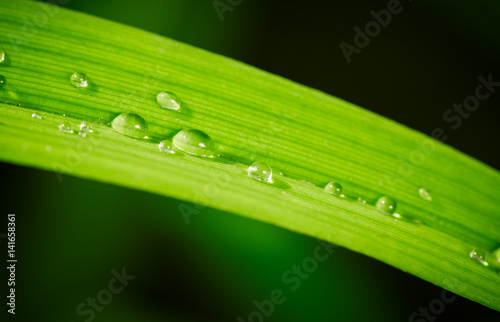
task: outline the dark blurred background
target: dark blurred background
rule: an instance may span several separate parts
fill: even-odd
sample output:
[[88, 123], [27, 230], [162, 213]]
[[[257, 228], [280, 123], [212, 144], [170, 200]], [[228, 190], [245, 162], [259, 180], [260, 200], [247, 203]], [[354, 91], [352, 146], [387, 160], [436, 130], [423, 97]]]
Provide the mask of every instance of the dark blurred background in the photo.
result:
[[[66, 176], [61, 184], [53, 173], [0, 163], [2, 174], [1, 186], [3, 193], [1, 214], [16, 213], [18, 270], [17, 319], [21, 321], [240, 321], [262, 321], [247, 318], [256, 308], [253, 302], [268, 300], [273, 289], [282, 289], [286, 298], [265, 321], [500, 321], [499, 313], [460, 297], [446, 306], [443, 313], [427, 318], [421, 315], [411, 320], [411, 315], [440, 297], [442, 289], [367, 257], [339, 248], [294, 290], [282, 280], [282, 274], [312, 255], [318, 244], [317, 240], [244, 218], [205, 207], [187, 226], [178, 209], [180, 201], [146, 193]], [[497, 58], [500, 52], [500, 1], [401, 1], [402, 12], [392, 16], [391, 22], [347, 63], [339, 45], [343, 41], [353, 46], [354, 27], [364, 28], [373, 18], [369, 11], [387, 9], [389, 1], [331, 0], [306, 1], [243, 0], [220, 18], [212, 0], [70, 0], [65, 7], [136, 27], [236, 59], [344, 99], [428, 134], [441, 127], [449, 137], [446, 143], [500, 170], [498, 111], [500, 92], [494, 93], [455, 130], [443, 118], [444, 112], [474, 93], [480, 75], [500, 81], [500, 66]], [[136, 277], [93, 316], [75, 312], [78, 306], [108, 287], [112, 270], [121, 271]], [[6, 253], [6, 242], [1, 241], [1, 252]], [[220, 0], [224, 4], [239, 2]]]

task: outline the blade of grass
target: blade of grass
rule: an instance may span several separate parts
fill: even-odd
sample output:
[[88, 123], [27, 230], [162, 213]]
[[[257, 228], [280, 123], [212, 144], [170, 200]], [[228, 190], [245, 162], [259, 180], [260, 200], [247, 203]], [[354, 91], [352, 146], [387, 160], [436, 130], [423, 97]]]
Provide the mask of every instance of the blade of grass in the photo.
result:
[[[431, 138], [341, 100], [226, 58], [139, 30], [86, 15], [42, 4], [17, 0], [0, 2], [0, 44], [7, 54], [6, 60], [0, 64], [0, 72], [8, 81], [0, 92], [0, 135], [0, 160], [55, 171], [175, 197], [187, 201], [179, 206], [187, 222], [196, 219], [199, 209], [194, 202], [277, 225], [295, 231], [327, 240], [375, 258], [495, 309], [500, 310], [500, 278], [497, 272], [481, 266], [469, 257], [469, 252], [476, 248], [492, 251], [500, 245], [500, 219], [499, 210], [500, 176], [497, 171]], [[185, 128], [199, 129], [209, 134], [216, 142], [222, 157], [211, 160], [180, 154], [168, 155], [158, 150], [157, 143]], [[397, 201], [401, 220], [384, 214], [371, 206], [326, 194], [321, 188], [334, 178], [344, 185], [346, 194], [355, 197], [361, 196], [373, 204], [380, 195], [389, 195]], [[122, 112], [138, 113], [149, 122], [149, 140], [137, 140], [118, 134], [107, 125]], [[258, 182], [246, 176], [247, 165], [256, 160], [267, 162], [285, 176], [276, 176], [274, 185]], [[157, 93], [167, 90], [176, 93], [184, 103], [180, 113], [160, 108], [155, 100]], [[59, 131], [58, 124], [70, 122], [75, 126], [82, 121], [92, 122], [95, 131], [84, 137]], [[71, 74], [78, 71], [88, 74], [89, 88], [74, 88], [69, 81]], [[417, 163], [411, 163], [411, 171], [402, 172], [401, 158], [410, 159], [417, 153], [423, 158]], [[425, 188], [433, 196], [430, 201], [419, 196], [419, 188]], [[418, 219], [420, 224], [402, 218]], [[35, 112], [41, 119], [31, 117]]]

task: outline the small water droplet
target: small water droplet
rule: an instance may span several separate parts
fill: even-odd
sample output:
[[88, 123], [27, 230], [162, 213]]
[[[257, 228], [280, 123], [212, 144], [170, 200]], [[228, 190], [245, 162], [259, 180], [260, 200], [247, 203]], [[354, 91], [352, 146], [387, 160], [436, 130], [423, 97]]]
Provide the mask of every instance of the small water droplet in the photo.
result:
[[93, 132], [92, 127], [92, 125], [84, 121], [80, 124], [80, 130], [84, 132]]
[[88, 132], [83, 131], [79, 131], [78, 134], [80, 136], [84, 137], [85, 138], [87, 136]]
[[432, 197], [426, 189], [422, 188], [421, 187], [418, 191], [420, 197], [426, 200], [431, 201], [432, 199]]
[[271, 167], [267, 164], [266, 163], [257, 161], [252, 164], [248, 169], [248, 176], [256, 180], [261, 181], [272, 183], [272, 171]]
[[364, 198], [360, 197], [358, 197], [357, 200], [358, 202], [363, 204], [367, 204], [367, 202]]
[[0, 76], [0, 88], [4, 87], [5, 86], [7, 81], [6, 80], [5, 76], [1, 75]]
[[486, 267], [490, 266], [489, 265], [485, 258], [486, 255], [484, 251], [476, 250], [474, 250], [470, 252], [470, 258], [471, 258], [480, 264]]
[[338, 196], [340, 196], [342, 193], [343, 188], [341, 184], [336, 182], [330, 182], [324, 187], [325, 192]]
[[395, 212], [396, 208], [396, 201], [391, 198], [386, 196], [382, 196], [377, 200], [376, 207], [378, 209], [385, 213], [392, 214]]
[[164, 140], [160, 142], [158, 146], [160, 151], [174, 154], [175, 152], [173, 148], [172, 141], [168, 140]]
[[88, 83], [86, 74], [78, 72], [75, 72], [71, 77], [70, 79], [73, 86], [78, 87], [87, 87]]
[[41, 119], [43, 118], [35, 113], [33, 113], [32, 116], [32, 118], [37, 119]]
[[5, 61], [6, 53], [2, 50], [0, 50], [0, 63], [4, 62]]
[[61, 123], [59, 126], [59, 130], [62, 132], [66, 133], [70, 133], [70, 134], [74, 133], [74, 132], [70, 124], [68, 123]]
[[52, 147], [49, 145], [48, 144], [45, 148], [46, 152], [51, 152], [52, 151]]
[[181, 106], [181, 102], [179, 98], [174, 94], [170, 92], [162, 92], [157, 95], [157, 101], [160, 106], [160, 107], [173, 110], [180, 110]]
[[204, 157], [208, 157], [212, 158], [216, 152], [216, 148], [214, 143], [210, 136], [202, 131], [193, 129], [187, 129], [181, 131], [174, 136], [173, 141], [173, 146], [178, 149], [184, 152], [188, 153], [192, 155]]
[[135, 138], [145, 138], [147, 133], [148, 125], [145, 119], [139, 115], [131, 113], [123, 113], [115, 118], [112, 122], [111, 125], [114, 130], [121, 134]]

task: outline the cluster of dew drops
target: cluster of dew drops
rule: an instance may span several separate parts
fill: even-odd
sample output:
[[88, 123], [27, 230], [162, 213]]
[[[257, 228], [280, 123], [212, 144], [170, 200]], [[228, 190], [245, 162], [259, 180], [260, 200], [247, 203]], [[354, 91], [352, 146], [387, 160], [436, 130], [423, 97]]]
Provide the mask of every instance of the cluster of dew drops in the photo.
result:
[[[167, 139], [160, 142], [158, 147], [161, 152], [172, 154], [181, 151], [194, 156], [212, 158], [220, 155], [216, 154], [217, 149], [211, 137], [202, 131], [195, 129], [184, 129], [177, 133], [172, 140]], [[111, 126], [118, 133], [137, 139], [146, 138], [148, 127], [147, 121], [139, 115], [132, 113], [122, 113], [112, 121]], [[492, 252], [475, 249], [469, 253], [469, 257], [482, 266], [492, 268], [499, 272], [497, 262], [500, 263], [500, 248]], [[247, 171], [248, 176], [253, 179], [268, 184], [273, 184], [273, 174], [271, 166], [264, 162], [258, 161], [250, 165]], [[177, 95], [168, 91], [164, 91], [157, 94], [156, 101], [161, 108], [181, 112], [182, 102]], [[382, 196], [372, 205], [383, 213], [401, 219], [401, 214], [396, 213], [397, 204], [395, 200], [388, 196]], [[79, 125], [79, 129], [75, 131], [70, 124], [62, 123], [58, 126], [61, 132], [72, 134], [76, 133], [84, 137], [93, 132], [91, 124], [84, 121]], [[344, 195], [341, 183], [333, 181], [324, 186], [324, 192], [339, 198], [348, 198]], [[74, 72], [70, 78], [71, 84], [77, 88], [85, 88], [89, 85], [86, 74], [79, 72]], [[432, 201], [432, 197], [426, 189], [420, 188], [418, 192], [419, 197], [427, 201]], [[0, 74], [0, 89], [7, 84], [6, 77]], [[0, 50], [0, 64], [5, 61], [6, 55], [4, 51]], [[357, 201], [362, 204], [369, 204], [365, 198], [358, 197]], [[32, 117], [40, 120], [42, 117], [33, 112]]]

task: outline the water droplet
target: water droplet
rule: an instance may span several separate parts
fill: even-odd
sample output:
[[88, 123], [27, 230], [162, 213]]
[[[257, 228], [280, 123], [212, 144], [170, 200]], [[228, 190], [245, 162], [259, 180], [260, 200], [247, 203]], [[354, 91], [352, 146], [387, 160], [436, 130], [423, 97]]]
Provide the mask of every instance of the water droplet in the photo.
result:
[[158, 146], [160, 151], [174, 154], [175, 152], [173, 148], [172, 141], [168, 140], [164, 140], [160, 142]]
[[48, 144], [45, 148], [46, 152], [51, 152], [52, 151], [52, 147], [49, 145]]
[[395, 212], [396, 208], [396, 201], [389, 197], [385, 196], [383, 196], [377, 200], [376, 207], [378, 209], [386, 213], [392, 214]]
[[92, 127], [92, 125], [84, 121], [80, 124], [80, 130], [84, 132], [93, 132]]
[[148, 125], [145, 119], [139, 115], [131, 113], [123, 113], [115, 118], [112, 122], [111, 125], [114, 130], [121, 134], [135, 138], [145, 138], [147, 133]]
[[431, 201], [432, 199], [432, 197], [426, 189], [422, 188], [421, 187], [418, 191], [420, 197], [426, 200]]
[[70, 134], [74, 133], [74, 132], [70, 124], [66, 123], [61, 123], [59, 126], [59, 130], [62, 132], [66, 133], [70, 133]]
[[5, 61], [6, 53], [2, 50], [0, 50], [0, 63], [4, 62]]
[[256, 180], [261, 181], [272, 183], [272, 171], [271, 167], [267, 164], [266, 163], [257, 161], [252, 164], [248, 169], [248, 176]]
[[33, 113], [32, 116], [32, 118], [37, 119], [41, 119], [43, 118], [35, 113]]
[[87, 136], [88, 132], [83, 131], [79, 131], [78, 134], [80, 136], [84, 137], [85, 138]]
[[5, 76], [1, 75], [0, 76], [0, 88], [4, 87], [6, 84], [6, 80]]
[[160, 106], [160, 107], [173, 110], [180, 110], [181, 106], [181, 102], [179, 98], [174, 94], [170, 92], [162, 92], [157, 95], [157, 101]]
[[500, 248], [496, 249], [494, 252], [493, 250], [493, 254], [495, 257], [497, 262], [500, 263]]
[[75, 72], [71, 77], [70, 79], [73, 86], [78, 87], [87, 87], [88, 83], [86, 74], [77, 72]]
[[215, 145], [211, 137], [202, 131], [193, 129], [187, 129], [181, 131], [174, 136], [173, 141], [173, 146], [178, 149], [189, 154], [204, 157], [208, 157], [212, 158], [216, 152]]
[[364, 198], [360, 197], [358, 197], [357, 200], [358, 202], [363, 204], [367, 204], [367, 202]]
[[336, 182], [331, 182], [327, 184], [324, 189], [326, 193], [332, 194], [338, 196], [340, 196], [342, 192], [343, 188], [341, 184]]
[[485, 260], [485, 256], [486, 256], [485, 252], [477, 250], [473, 250], [469, 254], [471, 258], [480, 264], [486, 267], [490, 266], [489, 265], [489, 263]]

